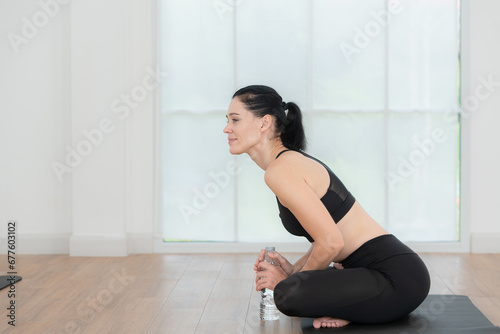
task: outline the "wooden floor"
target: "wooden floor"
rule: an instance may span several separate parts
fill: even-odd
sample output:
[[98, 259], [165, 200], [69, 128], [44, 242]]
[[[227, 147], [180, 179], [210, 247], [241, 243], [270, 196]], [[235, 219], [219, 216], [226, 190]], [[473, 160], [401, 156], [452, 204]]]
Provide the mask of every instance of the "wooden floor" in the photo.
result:
[[[134, 255], [124, 258], [83, 258], [60, 255], [32, 255], [18, 256], [17, 269], [23, 280], [16, 284], [16, 328], [7, 325], [8, 289], [0, 290], [0, 333], [135, 333], [182, 333], [301, 333], [299, 319], [282, 316], [279, 321], [263, 323], [258, 318], [259, 293], [255, 291], [253, 265], [255, 254], [197, 254], [175, 255], [154, 254], [150, 255]], [[431, 294], [459, 294], [469, 296], [475, 305], [496, 325], [500, 325], [500, 254], [421, 254], [431, 273], [432, 281]], [[295, 260], [299, 254], [289, 254], [289, 260]]]

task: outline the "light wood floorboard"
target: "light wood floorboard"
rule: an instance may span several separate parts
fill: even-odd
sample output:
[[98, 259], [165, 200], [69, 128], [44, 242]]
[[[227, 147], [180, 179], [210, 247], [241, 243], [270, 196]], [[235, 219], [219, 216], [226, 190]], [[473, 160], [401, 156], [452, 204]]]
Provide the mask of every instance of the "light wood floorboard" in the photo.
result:
[[[281, 315], [277, 322], [260, 322], [258, 308], [260, 295], [255, 289], [253, 266], [256, 254], [147, 254], [124, 257], [102, 258], [70, 257], [66, 255], [30, 255], [18, 256], [17, 269], [23, 280], [16, 284], [16, 328], [7, 325], [8, 288], [0, 291], [0, 333], [48, 333], [52, 334], [73, 333], [125, 333], [138, 334], [169, 333], [231, 333], [293, 333], [301, 333], [300, 319]], [[432, 281], [431, 294], [448, 294], [467, 295], [491, 322], [500, 327], [500, 254], [453, 254], [423, 253], [422, 257], [429, 269]], [[293, 263], [301, 254], [285, 254]]]

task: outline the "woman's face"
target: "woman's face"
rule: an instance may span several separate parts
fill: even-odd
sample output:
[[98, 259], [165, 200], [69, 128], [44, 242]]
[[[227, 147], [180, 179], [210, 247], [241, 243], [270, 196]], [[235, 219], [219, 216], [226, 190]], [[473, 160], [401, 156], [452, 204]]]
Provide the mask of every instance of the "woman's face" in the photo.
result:
[[251, 112], [247, 110], [242, 102], [236, 97], [230, 103], [226, 117], [228, 122], [223, 131], [228, 135], [228, 141], [230, 148], [229, 150], [231, 154], [237, 154], [248, 153], [249, 150], [260, 142], [262, 134], [262, 118], [257, 117]]

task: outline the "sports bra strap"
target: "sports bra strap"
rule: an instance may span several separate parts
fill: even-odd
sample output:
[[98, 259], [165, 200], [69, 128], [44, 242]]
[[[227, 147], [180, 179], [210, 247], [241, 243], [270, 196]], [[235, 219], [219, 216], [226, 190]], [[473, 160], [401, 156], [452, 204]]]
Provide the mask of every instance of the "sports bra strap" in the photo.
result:
[[294, 151], [291, 149], [286, 149], [278, 153], [276, 157], [274, 158], [276, 159], [283, 153], [289, 151]]

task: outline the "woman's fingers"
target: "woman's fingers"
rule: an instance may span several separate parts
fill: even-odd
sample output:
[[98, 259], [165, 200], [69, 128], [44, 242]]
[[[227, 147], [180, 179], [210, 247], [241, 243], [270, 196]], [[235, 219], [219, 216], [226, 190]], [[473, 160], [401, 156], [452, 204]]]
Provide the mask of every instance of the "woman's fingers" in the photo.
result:
[[284, 256], [277, 252], [270, 252], [269, 255], [271, 258], [276, 259], [278, 260], [281, 267], [289, 276], [293, 271], [294, 267], [293, 266]]
[[263, 261], [264, 261], [265, 251], [266, 250], [262, 249], [259, 254], [257, 259], [254, 265], [254, 271], [256, 271], [259, 269], [257, 268], [259, 263]]
[[277, 267], [269, 263], [262, 261], [258, 263], [257, 267], [258, 271], [257, 274], [258, 274], [262, 271], [271, 270], [271, 271]]
[[267, 262], [261, 261], [257, 266], [256, 274], [256, 278], [255, 279], [257, 286], [259, 283], [262, 284], [261, 279], [264, 278], [268, 277], [273, 274], [272, 273], [273, 269], [275, 269], [275, 267]]
[[274, 254], [275, 258], [279, 261], [281, 266], [289, 264], [289, 262], [285, 257], [280, 254], [276, 252], [274, 252]]
[[288, 275], [281, 267], [270, 264], [266, 262], [261, 262], [258, 267], [259, 269], [256, 274], [256, 290], [258, 291], [264, 288], [268, 288], [274, 290], [275, 287], [279, 282], [288, 277]]
[[258, 258], [259, 262], [264, 260], [265, 256], [265, 251], [266, 253], [265, 249], [261, 249], [260, 254], [259, 252], [259, 256]]
[[265, 288], [266, 288], [270, 289], [274, 291], [274, 288], [271, 288], [269, 282], [266, 282], [265, 280], [261, 280], [263, 281], [257, 283], [256, 286], [256, 291], [260, 291]]

